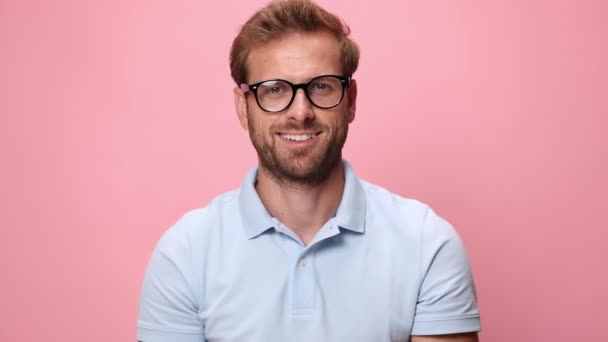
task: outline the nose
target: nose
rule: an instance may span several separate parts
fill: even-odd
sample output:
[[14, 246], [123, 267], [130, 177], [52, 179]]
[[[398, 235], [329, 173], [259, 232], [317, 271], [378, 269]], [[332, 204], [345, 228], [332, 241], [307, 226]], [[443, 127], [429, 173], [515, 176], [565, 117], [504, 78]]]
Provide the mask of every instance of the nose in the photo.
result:
[[291, 118], [299, 121], [303, 121], [314, 118], [313, 105], [307, 97], [303, 89], [297, 89], [293, 101], [288, 110], [288, 113]]

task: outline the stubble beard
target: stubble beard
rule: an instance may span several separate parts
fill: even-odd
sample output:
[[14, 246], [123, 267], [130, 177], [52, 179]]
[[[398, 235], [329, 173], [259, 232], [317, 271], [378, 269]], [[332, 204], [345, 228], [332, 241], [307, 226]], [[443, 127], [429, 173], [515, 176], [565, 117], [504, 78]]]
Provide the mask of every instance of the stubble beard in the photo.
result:
[[[342, 150], [348, 134], [348, 122], [342, 121], [339, 126], [327, 140], [317, 142], [314, 146], [297, 149], [287, 153], [280, 153], [276, 148], [276, 137], [270, 137], [262, 131], [256, 127], [255, 121], [251, 116], [248, 121], [250, 139], [257, 152], [260, 165], [272, 178], [279, 183], [302, 187], [308, 187], [320, 185], [329, 178], [332, 172], [342, 160]], [[311, 122], [306, 122], [298, 126], [291, 124], [283, 129], [306, 130], [313, 128], [315, 129], [320, 127]], [[323, 130], [324, 134], [329, 134], [329, 130]], [[323, 144], [320, 152], [318, 144]]]

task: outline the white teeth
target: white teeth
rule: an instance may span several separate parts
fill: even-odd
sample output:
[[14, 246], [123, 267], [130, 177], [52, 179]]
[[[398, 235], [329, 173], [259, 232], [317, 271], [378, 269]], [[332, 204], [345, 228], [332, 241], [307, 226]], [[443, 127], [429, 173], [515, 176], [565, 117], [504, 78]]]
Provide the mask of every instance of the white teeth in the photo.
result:
[[293, 135], [281, 134], [281, 137], [288, 140], [297, 141], [302, 141], [311, 139], [316, 135], [312, 134], [298, 135]]

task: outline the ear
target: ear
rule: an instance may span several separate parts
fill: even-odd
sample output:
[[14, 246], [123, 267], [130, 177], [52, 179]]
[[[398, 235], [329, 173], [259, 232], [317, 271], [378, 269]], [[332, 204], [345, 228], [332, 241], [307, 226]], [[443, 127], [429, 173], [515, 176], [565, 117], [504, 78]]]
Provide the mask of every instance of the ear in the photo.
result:
[[356, 80], [352, 79], [349, 86], [347, 89], [348, 103], [348, 123], [352, 123], [352, 122], [355, 118], [356, 111], [357, 89], [357, 85]]
[[248, 125], [247, 104], [247, 100], [245, 92], [238, 87], [233, 88], [234, 99], [234, 103], [236, 112], [241, 125], [245, 130], [248, 130]]

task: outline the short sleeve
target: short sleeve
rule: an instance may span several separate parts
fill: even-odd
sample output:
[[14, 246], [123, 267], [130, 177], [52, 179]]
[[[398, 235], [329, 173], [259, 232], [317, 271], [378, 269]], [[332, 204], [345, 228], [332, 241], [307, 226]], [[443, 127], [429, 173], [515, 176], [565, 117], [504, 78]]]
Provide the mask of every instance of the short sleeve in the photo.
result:
[[203, 325], [198, 316], [199, 306], [192, 290], [192, 265], [190, 245], [187, 234], [173, 227], [161, 238], [152, 255], [145, 274], [139, 305], [139, 315], [137, 323], [137, 340], [145, 342], [205, 342]]
[[411, 335], [437, 335], [480, 331], [481, 327], [474, 282], [468, 258], [461, 240], [452, 226], [429, 209], [422, 227], [420, 245], [420, 264], [419, 273], [421, 281], [420, 288]]

